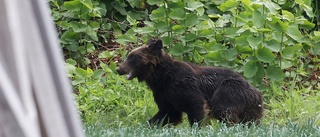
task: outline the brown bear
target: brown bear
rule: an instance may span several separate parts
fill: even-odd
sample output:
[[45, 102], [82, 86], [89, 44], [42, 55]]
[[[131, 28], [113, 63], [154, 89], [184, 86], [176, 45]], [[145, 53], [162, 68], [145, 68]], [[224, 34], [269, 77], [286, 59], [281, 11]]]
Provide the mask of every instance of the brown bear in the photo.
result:
[[127, 59], [115, 70], [121, 75], [126, 74], [127, 79], [130, 80], [134, 78], [137, 78], [139, 82], [145, 81], [150, 89], [152, 90], [154, 98], [159, 110], [149, 121], [148, 123], [165, 125], [169, 123], [175, 125], [179, 124], [182, 120], [182, 114], [183, 112], [187, 113], [188, 119], [190, 124], [199, 123], [206, 117], [212, 117], [232, 125], [236, 123], [248, 123], [255, 122], [257, 125], [263, 115], [263, 100], [261, 92], [250, 85], [242, 76], [235, 72], [228, 69], [206, 66], [201, 66], [186, 62], [174, 60], [165, 52], [162, 49], [163, 45], [161, 40], [151, 39], [144, 46], [136, 49], [129, 53]]

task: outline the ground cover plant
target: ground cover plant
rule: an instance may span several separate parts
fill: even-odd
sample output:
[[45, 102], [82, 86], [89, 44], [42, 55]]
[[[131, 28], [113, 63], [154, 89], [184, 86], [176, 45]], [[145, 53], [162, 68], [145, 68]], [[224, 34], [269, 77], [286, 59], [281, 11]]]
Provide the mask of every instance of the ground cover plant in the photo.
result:
[[[89, 136], [137, 136], [141, 135], [152, 136], [212, 136], [216, 135], [229, 136], [237, 135], [242, 136], [251, 135], [268, 136], [312, 136], [319, 132], [319, 120], [320, 108], [319, 83], [320, 25], [320, 9], [318, 0], [222, 0], [216, 1], [200, 0], [112, 0], [108, 1], [92, 0], [74, 0], [68, 1], [50, 0], [53, 21], [55, 22], [66, 61], [66, 68], [73, 86], [77, 105], [85, 128], [85, 133]], [[157, 37], [164, 41], [165, 50], [175, 59], [192, 62], [197, 64], [229, 68], [240, 73], [253, 85], [263, 92], [265, 103], [265, 116], [260, 127], [226, 127], [213, 119], [208, 127], [202, 129], [190, 128], [186, 122], [176, 128], [168, 127], [161, 129], [147, 127], [146, 122], [157, 110], [151, 92], [143, 83], [139, 83], [135, 80], [129, 82], [123, 77], [117, 75], [115, 69], [131, 50], [142, 45], [151, 37]]]

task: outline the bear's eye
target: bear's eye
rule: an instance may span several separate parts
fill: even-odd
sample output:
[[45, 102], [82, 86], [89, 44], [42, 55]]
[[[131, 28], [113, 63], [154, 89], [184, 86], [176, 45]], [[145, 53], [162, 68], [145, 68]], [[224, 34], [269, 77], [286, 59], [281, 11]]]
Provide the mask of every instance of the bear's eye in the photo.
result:
[[138, 62], [139, 58], [140, 57], [132, 55], [128, 57], [129, 62], [133, 64], [136, 64]]

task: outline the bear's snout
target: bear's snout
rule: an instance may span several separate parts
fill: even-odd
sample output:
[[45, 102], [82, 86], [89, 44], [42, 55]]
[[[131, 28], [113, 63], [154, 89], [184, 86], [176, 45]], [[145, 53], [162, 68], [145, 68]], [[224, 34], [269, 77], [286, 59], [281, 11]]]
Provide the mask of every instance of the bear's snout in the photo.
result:
[[123, 75], [127, 73], [124, 71], [122, 71], [124, 70], [119, 67], [118, 68], [117, 66], [116, 71], [119, 75]]

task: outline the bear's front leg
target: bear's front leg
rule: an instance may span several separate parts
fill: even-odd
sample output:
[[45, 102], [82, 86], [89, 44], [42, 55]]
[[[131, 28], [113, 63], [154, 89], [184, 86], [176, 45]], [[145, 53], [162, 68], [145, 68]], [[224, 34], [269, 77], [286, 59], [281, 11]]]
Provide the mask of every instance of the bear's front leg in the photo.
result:
[[166, 112], [168, 111], [160, 111], [148, 121], [151, 125], [157, 125], [164, 126], [168, 124], [172, 124], [175, 125], [179, 124], [182, 120], [182, 112], [176, 111]]

